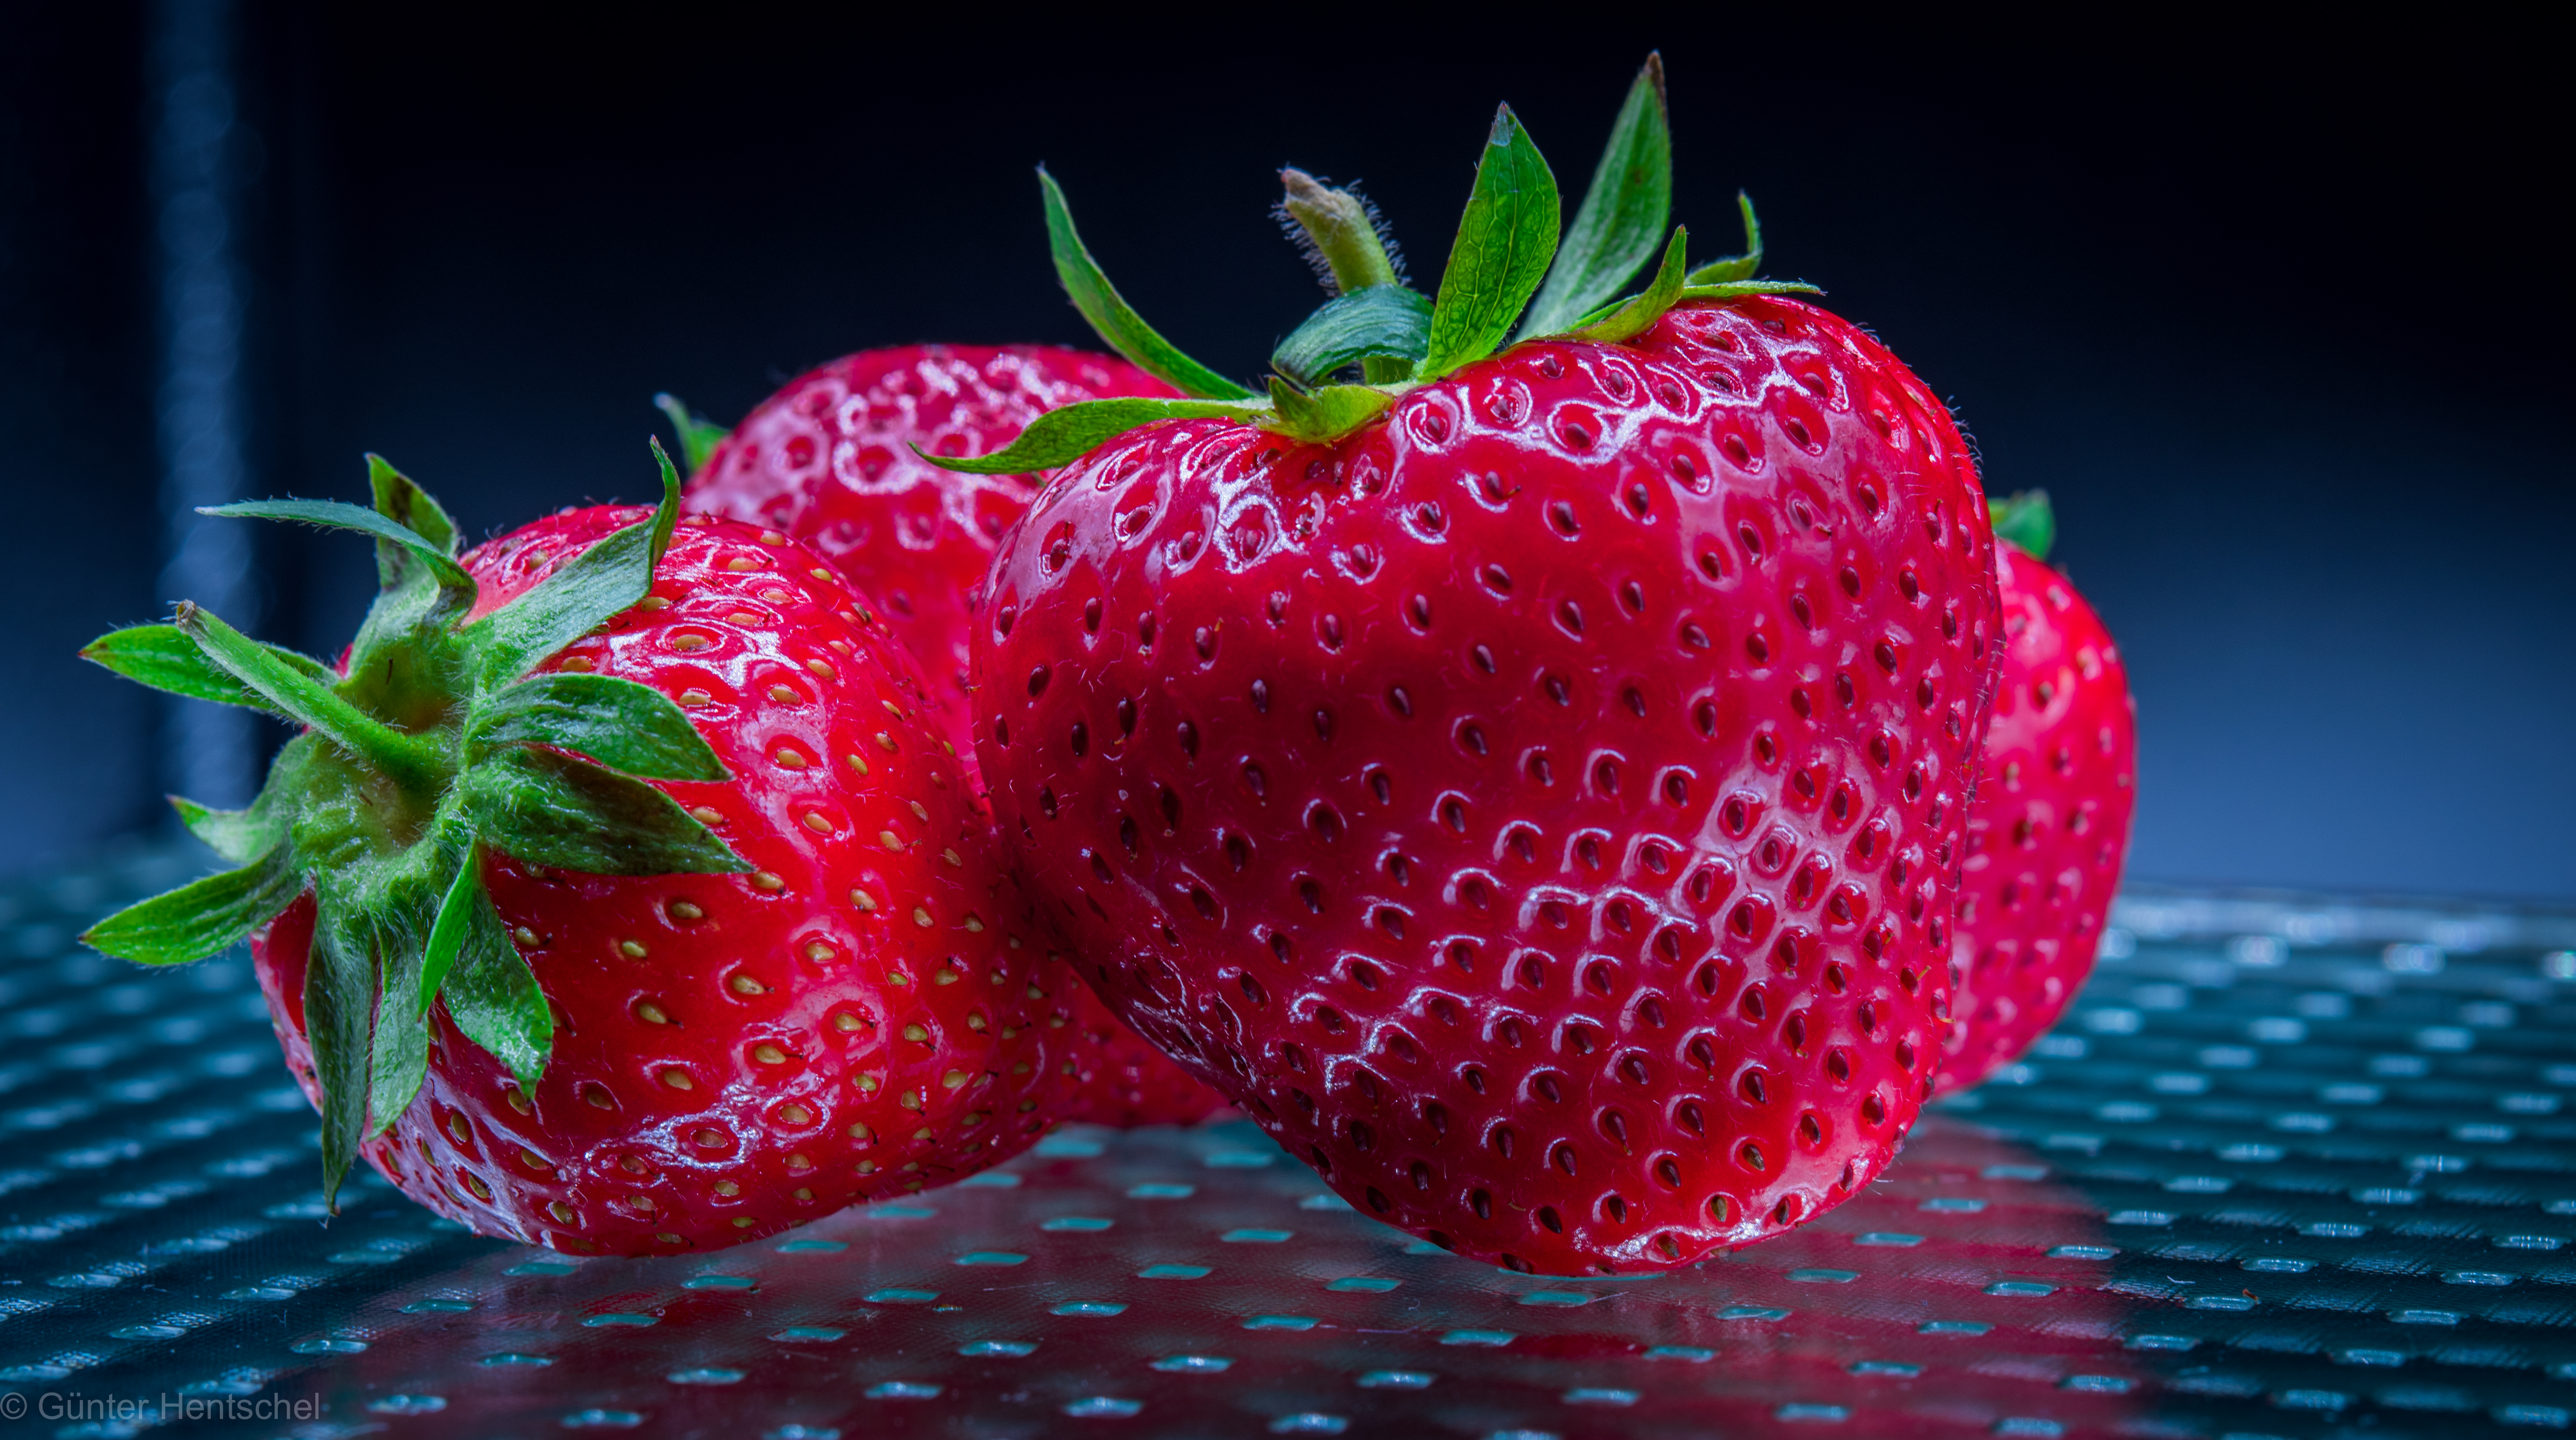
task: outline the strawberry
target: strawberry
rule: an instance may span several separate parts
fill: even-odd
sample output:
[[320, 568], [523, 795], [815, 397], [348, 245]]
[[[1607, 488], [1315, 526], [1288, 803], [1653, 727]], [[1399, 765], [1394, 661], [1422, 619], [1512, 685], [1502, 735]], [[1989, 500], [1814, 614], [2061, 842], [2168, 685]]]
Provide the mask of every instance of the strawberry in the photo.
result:
[[664, 397], [692, 450], [693, 476], [684, 498], [688, 508], [776, 528], [827, 556], [851, 583], [880, 602], [887, 623], [920, 661], [947, 709], [946, 734], [962, 757], [969, 754], [965, 681], [973, 599], [1001, 537], [1022, 515], [1039, 488], [1035, 475], [967, 475], [931, 466], [915, 450], [949, 456], [984, 455], [1007, 445], [1033, 418], [1070, 402], [1114, 396], [1170, 396], [1170, 387], [1117, 358], [1057, 347], [923, 345], [870, 350], [842, 357], [799, 376], [756, 407], [728, 436]]
[[[1759, 242], [1694, 271], [1663, 232], [1670, 185], [1659, 66], [1649, 63], [1561, 249], [1554, 179], [1507, 107], [1497, 116], [1436, 301], [1403, 288], [1358, 200], [1291, 171], [1288, 202], [1342, 291], [1279, 347], [1265, 399], [1170, 349], [1098, 273], [1051, 178], [1041, 182], [1060, 274], [1104, 339], [1191, 398], [1099, 401], [1051, 412], [1001, 454], [949, 468], [1065, 468], [998, 555], [973, 653], [975, 744], [1003, 832], [1121, 1016], [1227, 1094], [1359, 1209], [1469, 1257], [1550, 1274], [1662, 1269], [1780, 1231], [1852, 1196], [1886, 1165], [1931, 1087], [1950, 995], [1946, 960], [1969, 787], [1997, 651], [1993, 540], [1970, 454], [1941, 404], [1891, 353], [1853, 325], [1753, 275]], [[1653, 282], [1623, 301], [1619, 286], [1661, 248]]]
[[1134, 1032], [1082, 982], [1047, 986], [1056, 1003], [1047, 1023], [1058, 1033], [1050, 1037], [1057, 1078], [1047, 1097], [1046, 1112], [1058, 1123], [1087, 1123], [1126, 1128], [1166, 1124], [1192, 1125], [1229, 1112], [1228, 1100]]
[[1941, 1080], [1944, 1090], [1970, 1087], [2016, 1058], [2056, 1022], [2092, 967], [2125, 856], [2134, 797], [2135, 710], [2119, 654], [2102, 622], [2062, 573], [2044, 563], [2055, 527], [2044, 491], [1994, 503], [2004, 651], [1977, 794], [1969, 809], [1956, 937], [1958, 995]]
[[[1014, 440], [1031, 419], [1068, 403], [1111, 396], [1171, 396], [1171, 387], [1120, 359], [1061, 347], [928, 345], [863, 351], [817, 367], [766, 399], [728, 435], [664, 395], [696, 472], [683, 500], [695, 509], [774, 527], [824, 553], [851, 583], [878, 600], [886, 622], [934, 677], [945, 738], [974, 778], [965, 685], [972, 610], [994, 549], [1038, 493], [1036, 476], [972, 474], [938, 468], [921, 455], [987, 455]], [[1049, 976], [1046, 987], [1059, 998], [1049, 1024], [1071, 1043], [1059, 1062], [1046, 1109], [1057, 1119], [1119, 1125], [1195, 1121], [1224, 1105], [1224, 1100], [1132, 1033], [1077, 983]]]
[[1035, 1096], [1049, 1066], [1034, 988], [1040, 952], [1011, 933], [982, 812], [940, 739], [916, 668], [834, 570], [777, 531], [678, 512], [679, 480], [666, 461], [662, 507], [569, 510], [455, 557], [455, 526], [417, 486], [376, 461], [377, 508], [276, 501], [220, 511], [356, 528], [376, 535], [385, 588], [341, 671], [246, 640], [203, 611], [104, 637], [85, 654], [160, 689], [263, 707], [308, 727], [280, 753], [262, 796], [243, 813], [181, 806], [196, 833], [242, 867], [111, 916], [85, 938], [108, 953], [155, 964], [198, 958], [247, 936], [291, 1067], [322, 1114], [326, 1190], [359, 1153], [421, 1203], [483, 1232], [585, 1253], [669, 1252], [732, 1245], [864, 1200], [950, 1180], [1012, 1154], [1045, 1126]]

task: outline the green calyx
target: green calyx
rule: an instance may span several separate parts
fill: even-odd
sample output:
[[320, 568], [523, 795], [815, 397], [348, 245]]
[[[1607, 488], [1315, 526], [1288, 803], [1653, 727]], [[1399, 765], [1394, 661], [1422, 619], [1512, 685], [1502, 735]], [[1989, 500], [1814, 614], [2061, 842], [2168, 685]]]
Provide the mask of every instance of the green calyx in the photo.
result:
[[206, 514], [292, 520], [374, 537], [381, 589], [340, 673], [320, 661], [247, 638], [210, 613], [182, 601], [170, 622], [111, 632], [81, 654], [122, 676], [177, 695], [258, 709], [303, 728], [275, 757], [260, 795], [240, 812], [172, 799], [184, 824], [235, 868], [139, 903], [102, 921], [81, 938], [106, 954], [151, 965], [193, 962], [230, 949], [309, 891], [318, 905], [302, 1000], [322, 1093], [325, 1195], [333, 1195], [362, 1144], [394, 1123], [426, 1077], [430, 1010], [442, 1003], [461, 1032], [533, 1087], [549, 1056], [554, 1016], [484, 889], [483, 858], [503, 854], [533, 865], [602, 874], [740, 873], [752, 867], [649, 780], [723, 781], [727, 771], [674, 702], [639, 683], [589, 673], [531, 673], [538, 664], [645, 598], [678, 516], [679, 476], [656, 440], [664, 493], [653, 518], [605, 537], [513, 602], [468, 623], [478, 586], [458, 561], [458, 529], [426, 491], [371, 455], [372, 507], [293, 499], [213, 507]]
[[[1427, 297], [1407, 285], [1374, 210], [1350, 190], [1331, 188], [1301, 170], [1283, 170], [1280, 209], [1334, 296], [1276, 347], [1262, 392], [1239, 385], [1183, 353], [1150, 327], [1116, 291], [1079, 237], [1060, 186], [1042, 167], [1039, 174], [1053, 261], [1072, 302], [1113, 350], [1183, 393], [1178, 400], [1117, 399], [1080, 403], [1041, 417], [1004, 450], [983, 457], [922, 456], [932, 464], [969, 473], [1019, 474], [1062, 466], [1128, 430], [1166, 419], [1230, 417], [1299, 441], [1334, 441], [1370, 422], [1406, 391], [1526, 341], [1562, 338], [1617, 345], [1640, 335], [1677, 303], [1761, 294], [1820, 293], [1811, 284], [1758, 280], [1763, 245], [1751, 201], [1739, 195], [1747, 249], [1691, 269], [1685, 229], [1668, 227], [1671, 204], [1671, 144], [1662, 61], [1651, 54], [1628, 94], [1571, 227], [1561, 227], [1561, 199], [1553, 172], [1507, 104], [1492, 121], [1465, 211], [1435, 295]], [[1652, 261], [1656, 267], [1646, 289], [1621, 296], [1629, 281]]]
[[1998, 539], [2008, 541], [2034, 558], [2045, 561], [2055, 539], [2056, 529], [2052, 506], [2047, 492], [2042, 488], [1988, 500], [1993, 531]]
[[666, 392], [654, 395], [654, 404], [672, 421], [681, 450], [682, 461], [688, 473], [693, 475], [702, 470], [715, 448], [730, 436], [729, 429], [693, 412], [677, 397]]

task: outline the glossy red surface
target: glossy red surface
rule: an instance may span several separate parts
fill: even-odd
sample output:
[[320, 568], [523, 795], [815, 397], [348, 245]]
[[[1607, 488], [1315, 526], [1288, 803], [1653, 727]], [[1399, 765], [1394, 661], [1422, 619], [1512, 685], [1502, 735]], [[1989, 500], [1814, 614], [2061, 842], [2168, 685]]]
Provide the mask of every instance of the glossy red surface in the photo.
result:
[[1971, 459], [1941, 405], [1875, 341], [1814, 307], [1765, 299], [1679, 307], [1631, 346], [1529, 345], [1407, 394], [1385, 419], [1332, 446], [1300, 447], [1230, 421], [1172, 422], [1126, 436], [1066, 471], [1000, 553], [975, 649], [977, 745], [1001, 825], [1101, 991], [1139, 1030], [1191, 1063], [1363, 1211], [1482, 1259], [1554, 1273], [1666, 1267], [1781, 1230], [1846, 1199], [1884, 1167], [1929, 1088], [1948, 1005], [1948, 936], [1966, 783], [1996, 653], [1992, 542]]
[[[495, 904], [556, 1010], [553, 1058], [531, 1094], [438, 1012], [427, 1085], [367, 1158], [415, 1199], [480, 1231], [584, 1253], [670, 1253], [755, 1239], [861, 1200], [909, 1193], [1008, 1158], [1045, 1127], [1035, 1099], [1047, 1066], [1044, 987], [1080, 988], [1019, 936], [1025, 911], [991, 864], [987, 822], [925, 711], [918, 670], [815, 553], [759, 528], [695, 517], [682, 524], [648, 599], [539, 667], [623, 676], [663, 691], [688, 711], [734, 780], [660, 784], [759, 868], [752, 875], [616, 877], [541, 872], [501, 857], [486, 866]], [[605, 534], [650, 512], [602, 507], [551, 517], [468, 554], [487, 611], [507, 602]], [[300, 1081], [313, 1092], [299, 1003], [311, 907], [300, 903], [254, 944], [259, 972]]]
[[1940, 1083], [1946, 1090], [1971, 1087], [2018, 1057], [2054, 1025], [2091, 970], [2125, 859], [2135, 795], [2135, 714], [2123, 663], [2099, 617], [2059, 572], [2007, 542], [1996, 546], [2005, 649], [1977, 794], [1970, 809], [1957, 937], [1965, 969]]
[[1050, 1091], [1048, 1111], [1062, 1123], [1089, 1123], [1124, 1128], [1169, 1124], [1189, 1125], [1234, 1113], [1228, 1100], [1134, 1032], [1083, 983], [1061, 986], [1057, 1013], [1064, 1019], [1051, 1047], [1062, 1083]]
[[[971, 613], [995, 547], [1035, 497], [1040, 477], [961, 475], [923, 462], [912, 447], [943, 456], [985, 454], [1004, 447], [1036, 416], [1077, 400], [1173, 394], [1163, 383], [1117, 358], [1057, 347], [928, 345], [869, 350], [840, 358], [799, 377], [758, 406], [710, 457], [686, 493], [693, 507], [775, 527], [825, 554], [855, 586], [878, 601], [882, 617], [931, 677], [942, 731], [972, 781], [975, 764], [967, 726], [966, 676]], [[1118, 1124], [1195, 1120], [1226, 1104], [1077, 988], [1062, 1007], [1058, 1034], [1070, 1041], [1049, 1105], [1063, 1119]]]
[[869, 350], [837, 359], [796, 378], [746, 416], [691, 481], [686, 498], [692, 508], [774, 527], [820, 551], [859, 589], [879, 602], [893, 631], [918, 657], [948, 715], [942, 731], [971, 766], [965, 687], [974, 593], [1004, 532], [1027, 510], [1039, 477], [960, 475], [923, 462], [911, 447], [946, 456], [988, 454], [1005, 446], [1036, 416], [1074, 401], [1115, 396], [1169, 396], [1169, 387], [1115, 357], [1056, 347], [926, 345]]

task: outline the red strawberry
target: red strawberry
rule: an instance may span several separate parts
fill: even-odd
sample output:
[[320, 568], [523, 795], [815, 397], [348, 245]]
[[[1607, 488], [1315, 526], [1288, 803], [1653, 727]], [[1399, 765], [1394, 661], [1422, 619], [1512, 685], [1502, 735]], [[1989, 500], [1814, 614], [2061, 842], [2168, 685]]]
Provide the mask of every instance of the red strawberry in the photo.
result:
[[[313, 727], [287, 748], [253, 811], [189, 818], [274, 900], [213, 907], [202, 883], [102, 924], [92, 943], [135, 959], [186, 959], [258, 924], [254, 959], [294, 1071], [325, 1116], [326, 1165], [357, 1149], [410, 1196], [483, 1232], [590, 1254], [708, 1249], [774, 1232], [852, 1203], [954, 1179], [1014, 1153], [1047, 1123], [1034, 1098], [1048, 1068], [1034, 948], [1010, 933], [984, 817], [930, 718], [917, 669], [820, 557], [776, 532], [707, 517], [681, 523], [657, 563], [644, 540], [677, 512], [676, 475], [661, 511], [603, 506], [553, 516], [442, 564], [455, 530], [423, 495], [385, 469], [376, 516], [304, 502], [239, 508], [388, 534], [387, 589], [340, 678], [304, 660], [271, 701]], [[181, 623], [203, 657], [191, 681], [264, 683], [257, 665], [201, 615]], [[159, 633], [121, 632], [93, 649], [117, 669], [168, 682], [134, 657]]]
[[2063, 575], [2043, 562], [2054, 529], [2044, 491], [1996, 503], [1998, 581], [2003, 609], [2004, 655], [1976, 795], [1969, 812], [1956, 941], [1964, 968], [1941, 1080], [1944, 1089], [1971, 1087], [2017, 1057], [2056, 1022], [2091, 969], [2125, 856], [2134, 797], [2135, 708], [2117, 650], [2101, 621]]
[[[917, 451], [950, 456], [991, 454], [1016, 438], [1030, 420], [1070, 402], [1114, 396], [1171, 396], [1171, 388], [1118, 358], [1062, 348], [930, 345], [863, 351], [817, 367], [765, 400], [727, 437], [665, 400], [700, 460], [685, 500], [697, 509], [773, 526], [825, 553], [854, 585], [878, 600], [887, 623], [932, 674], [944, 699], [942, 729], [972, 777], [965, 683], [971, 610], [995, 547], [1037, 494], [1036, 477], [965, 474], [932, 466]], [[1196, 1121], [1226, 1102], [1139, 1038], [1079, 986], [1050, 979], [1048, 989], [1062, 992], [1052, 1025], [1076, 1043], [1063, 1056], [1047, 1108], [1058, 1119], [1120, 1125]]]
[[1229, 1111], [1229, 1101], [1134, 1032], [1082, 982], [1048, 986], [1057, 1006], [1049, 1017], [1050, 1053], [1059, 1081], [1046, 1100], [1047, 1113], [1059, 1123], [1090, 1123], [1125, 1128], [1165, 1124], [1193, 1125]]
[[[1037, 416], [1071, 402], [1115, 396], [1171, 396], [1170, 387], [1117, 358], [1059, 347], [924, 345], [869, 350], [837, 359], [802, 375], [761, 403], [698, 463], [684, 499], [691, 509], [771, 526], [824, 553], [859, 590], [878, 599], [895, 634], [917, 655], [949, 712], [945, 733], [963, 757], [969, 753], [965, 683], [973, 596], [1005, 531], [1020, 518], [1038, 490], [1038, 477], [959, 474], [930, 465], [913, 448], [945, 456], [979, 456], [1001, 449]], [[704, 433], [684, 420], [683, 434]]]
[[[1530, 326], [1542, 335], [1491, 358], [1546, 269], [1558, 206], [1552, 181], [1507, 110], [1498, 120], [1436, 306], [1369, 275], [1365, 226], [1310, 224], [1346, 292], [1282, 346], [1269, 407], [1168, 349], [1098, 277], [1049, 183], [1059, 268], [1104, 335], [1205, 398], [1068, 407], [987, 465], [1023, 465], [1164, 415], [1065, 469], [998, 556], [975, 652], [977, 747], [1002, 827], [1120, 1014], [1224, 1091], [1357, 1207], [1468, 1256], [1552, 1274], [1668, 1267], [1778, 1231], [1849, 1197], [1885, 1166], [1931, 1086], [1950, 991], [1946, 961], [1967, 792], [1996, 652], [1992, 538], [1969, 452], [1937, 399], [1867, 334], [1722, 260], [1685, 286], [1677, 234], [1651, 289], [1616, 308], [1599, 303], [1638, 262], [1602, 254], [1622, 226], [1657, 244], [1661, 210], [1618, 190], [1648, 105], [1636, 93], [1594, 188]], [[1411, 385], [1326, 383], [1347, 362], [1402, 356]], [[1652, 209], [1641, 225], [1593, 224], [1595, 211]]]

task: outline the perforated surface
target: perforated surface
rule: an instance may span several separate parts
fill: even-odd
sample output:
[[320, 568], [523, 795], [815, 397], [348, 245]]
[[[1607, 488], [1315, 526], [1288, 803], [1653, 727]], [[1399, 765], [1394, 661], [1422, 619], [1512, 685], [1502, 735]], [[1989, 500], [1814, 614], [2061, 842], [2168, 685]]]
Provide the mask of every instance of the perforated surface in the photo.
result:
[[[2576, 1149], [2576, 916], [2132, 894], [2119, 910], [2111, 959], [2060, 1031], [2000, 1081], [1935, 1107], [1885, 1181], [1817, 1224], [1685, 1273], [1619, 1282], [1518, 1277], [1433, 1251], [1352, 1212], [1247, 1126], [1062, 1134], [1002, 1171], [908, 1204], [845, 1214], [764, 1244], [687, 1260], [585, 1261], [474, 1239], [367, 1179], [327, 1226], [313, 1201], [313, 1121], [280, 1066], [243, 962], [147, 974], [76, 952], [69, 939], [87, 915], [177, 876], [152, 859], [0, 899], [0, 1434], [539, 1435], [590, 1427], [700, 1436], [1693, 1436], [1714, 1434], [2308, 1436], [2566, 1428], [2576, 1407]], [[168, 1402], [319, 1402], [320, 1418], [184, 1419]], [[58, 1419], [65, 1398], [145, 1400], [140, 1421]]]

